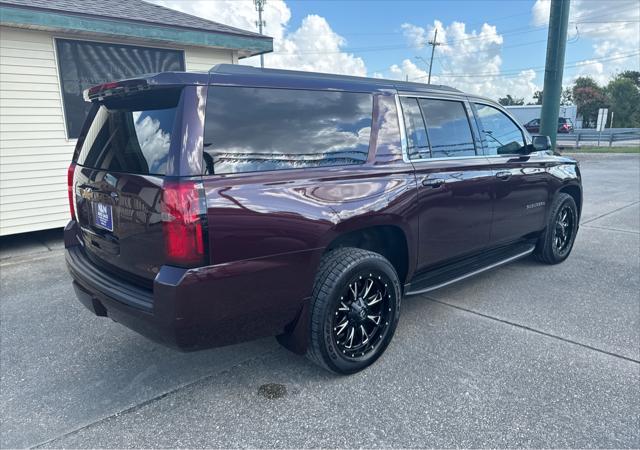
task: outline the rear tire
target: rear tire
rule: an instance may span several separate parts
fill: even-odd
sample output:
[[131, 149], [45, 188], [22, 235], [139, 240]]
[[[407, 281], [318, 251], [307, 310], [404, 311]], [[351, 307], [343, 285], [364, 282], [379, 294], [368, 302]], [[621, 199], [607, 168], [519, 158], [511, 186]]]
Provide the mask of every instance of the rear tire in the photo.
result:
[[400, 283], [395, 270], [388, 260], [376, 253], [356, 248], [339, 248], [324, 255], [317, 274], [311, 300], [310, 337], [307, 358], [326, 369], [339, 374], [350, 374], [360, 371], [375, 362], [383, 353], [393, 337], [399, 317], [401, 294]]
[[534, 254], [539, 261], [548, 264], [556, 264], [565, 260], [570, 254], [575, 241], [578, 228], [578, 214], [576, 205], [573, 197], [565, 193], [559, 193], [555, 198], [551, 207], [547, 225], [537, 244]]

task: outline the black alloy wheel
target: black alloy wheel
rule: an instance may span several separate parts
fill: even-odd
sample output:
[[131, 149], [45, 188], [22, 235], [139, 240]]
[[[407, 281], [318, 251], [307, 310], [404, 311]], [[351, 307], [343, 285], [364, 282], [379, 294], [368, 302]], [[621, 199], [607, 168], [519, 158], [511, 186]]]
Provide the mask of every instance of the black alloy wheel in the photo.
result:
[[333, 250], [324, 255], [317, 273], [311, 300], [311, 317], [309, 343], [307, 357], [312, 361], [331, 371], [342, 374], [350, 374], [361, 370], [373, 363], [382, 355], [392, 338], [398, 322], [401, 297], [400, 283], [394, 267], [390, 262], [378, 253], [356, 248], [345, 247]]
[[579, 214], [575, 201], [572, 196], [566, 193], [558, 193], [554, 199], [549, 212], [549, 216], [546, 228], [539, 237], [534, 254], [539, 261], [548, 264], [556, 264], [565, 260], [571, 252], [574, 244], [578, 229]]
[[360, 358], [369, 354], [384, 337], [389, 326], [389, 320], [392, 310], [390, 306], [389, 279], [383, 274], [375, 274], [370, 272], [359, 275], [344, 289], [336, 308], [333, 321], [333, 333], [336, 345], [347, 358]]
[[568, 204], [564, 204], [558, 213], [556, 217], [554, 239], [554, 243], [556, 250], [560, 255], [567, 251], [569, 245], [573, 239], [575, 217], [572, 209]]

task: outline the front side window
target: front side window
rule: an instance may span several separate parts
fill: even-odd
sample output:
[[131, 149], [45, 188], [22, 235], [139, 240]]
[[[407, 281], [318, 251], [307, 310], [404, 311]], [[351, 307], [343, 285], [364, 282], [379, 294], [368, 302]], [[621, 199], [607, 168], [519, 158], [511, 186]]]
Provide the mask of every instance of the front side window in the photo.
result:
[[91, 107], [90, 103], [84, 101], [82, 93], [85, 89], [102, 83], [135, 77], [139, 75], [166, 71], [185, 71], [183, 52], [178, 50], [172, 50], [116, 44], [60, 39], [56, 39], [56, 47], [68, 139], [74, 139], [78, 137], [85, 119]]
[[428, 136], [431, 148], [431, 155], [434, 158], [472, 156], [476, 155], [473, 137], [465, 107], [462, 102], [456, 101], [433, 99], [420, 99], [419, 101], [426, 124]]
[[498, 109], [491, 106], [480, 104], [475, 104], [476, 109], [479, 121], [481, 137], [487, 155], [518, 154], [524, 150], [525, 144], [522, 132], [508, 116]]
[[204, 152], [205, 174], [222, 174], [315, 167], [360, 164], [366, 162], [368, 155], [372, 116], [372, 94], [346, 92], [210, 86], [208, 90], [205, 125]]
[[409, 159], [426, 158], [430, 157], [429, 143], [425, 126], [421, 111], [416, 98], [401, 97], [401, 102], [407, 137], [407, 150]]

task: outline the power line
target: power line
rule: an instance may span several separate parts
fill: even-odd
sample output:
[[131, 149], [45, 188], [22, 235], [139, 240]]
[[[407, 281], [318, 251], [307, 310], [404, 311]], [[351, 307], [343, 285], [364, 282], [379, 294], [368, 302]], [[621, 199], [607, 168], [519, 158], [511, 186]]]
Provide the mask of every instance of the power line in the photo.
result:
[[[445, 78], [449, 77], [452, 78], [481, 77], [503, 77], [508, 78], [511, 76], [519, 76], [522, 71], [531, 70], [535, 72], [541, 72], [545, 70], [545, 66], [539, 66], [534, 68], [528, 67], [516, 69], [512, 69], [506, 72], [490, 73], [485, 72], [483, 73], [470, 73], [460, 74], [462, 73], [441, 74], [438, 76]], [[565, 68], [579, 67], [585, 63], [598, 62], [603, 62], [629, 58], [631, 57], [640, 55], [640, 52], [635, 52], [627, 54], [612, 57], [606, 57], [573, 61], [569, 64], [565, 64]], [[412, 80], [417, 80], [427, 78], [427, 75], [414, 78]]]

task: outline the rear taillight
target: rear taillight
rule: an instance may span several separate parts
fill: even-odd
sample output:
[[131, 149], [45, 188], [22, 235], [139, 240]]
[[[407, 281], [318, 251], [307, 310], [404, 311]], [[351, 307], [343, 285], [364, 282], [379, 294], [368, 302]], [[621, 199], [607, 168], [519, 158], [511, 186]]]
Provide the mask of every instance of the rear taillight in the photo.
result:
[[163, 187], [162, 220], [166, 254], [168, 263], [183, 266], [195, 266], [206, 263], [206, 245], [205, 241], [206, 223], [206, 202], [202, 183], [197, 181], [185, 181], [165, 180]]
[[71, 163], [68, 169], [67, 174], [67, 178], [68, 196], [69, 204], [71, 219], [76, 221], [75, 208], [75, 204], [74, 181], [74, 175], [76, 166], [75, 163]]

